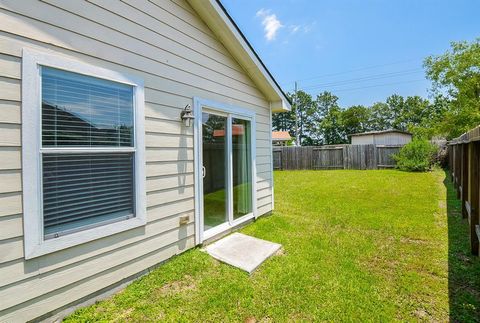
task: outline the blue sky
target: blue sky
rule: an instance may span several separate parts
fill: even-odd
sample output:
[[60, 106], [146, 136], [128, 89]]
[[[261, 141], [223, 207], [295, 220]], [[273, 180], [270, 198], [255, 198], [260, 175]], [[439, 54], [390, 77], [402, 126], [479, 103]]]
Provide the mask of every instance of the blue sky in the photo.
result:
[[299, 81], [299, 87], [314, 95], [328, 89], [340, 97], [340, 104], [345, 107], [356, 104], [368, 105], [383, 100], [391, 94], [428, 96], [429, 81], [425, 79], [422, 62], [425, 57], [432, 54], [440, 54], [448, 49], [450, 41], [472, 40], [480, 36], [480, 0], [474, 0], [335, 0], [222, 0], [222, 2], [272, 73], [285, 91], [292, 91], [295, 79]]

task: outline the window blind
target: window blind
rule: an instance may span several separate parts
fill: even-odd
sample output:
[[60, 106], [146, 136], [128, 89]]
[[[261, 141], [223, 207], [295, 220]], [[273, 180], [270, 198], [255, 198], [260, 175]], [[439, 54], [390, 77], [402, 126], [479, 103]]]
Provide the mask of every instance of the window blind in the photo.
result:
[[134, 183], [133, 162], [133, 153], [123, 153], [121, 154], [47, 154], [43, 156], [43, 206], [44, 232], [46, 237], [52, 237], [56, 234], [67, 233], [76, 229], [118, 219], [126, 219], [134, 215], [133, 206]]
[[42, 67], [42, 143], [44, 147], [75, 146], [89, 147], [96, 146], [133, 146], [133, 86], [114, 82], [52, 68]]
[[[135, 200], [134, 177], [133, 87], [128, 85], [42, 66], [42, 148], [62, 148], [54, 152], [42, 151], [43, 211], [44, 237], [47, 239], [111, 222], [125, 219], [135, 216], [134, 209]], [[110, 152], [111, 148], [121, 148], [132, 147], [132, 152], [116, 151]], [[72, 150], [79, 147], [87, 149], [86, 153], [80, 153]], [[101, 151], [101, 148], [109, 148], [109, 152]], [[88, 152], [88, 148], [95, 148]]]

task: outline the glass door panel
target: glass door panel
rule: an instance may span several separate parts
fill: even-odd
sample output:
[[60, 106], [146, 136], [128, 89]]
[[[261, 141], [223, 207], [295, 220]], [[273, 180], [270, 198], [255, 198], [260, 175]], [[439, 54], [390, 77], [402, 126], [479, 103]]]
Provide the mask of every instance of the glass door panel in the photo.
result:
[[251, 128], [250, 121], [234, 118], [232, 118], [232, 157], [233, 203], [233, 220], [237, 219], [252, 212], [252, 179], [251, 150]]
[[227, 192], [228, 182], [228, 170], [227, 155], [228, 151], [227, 144], [227, 117], [204, 112], [202, 115], [202, 142], [203, 164], [203, 205], [204, 227], [205, 231], [229, 221], [228, 212], [228, 196]]

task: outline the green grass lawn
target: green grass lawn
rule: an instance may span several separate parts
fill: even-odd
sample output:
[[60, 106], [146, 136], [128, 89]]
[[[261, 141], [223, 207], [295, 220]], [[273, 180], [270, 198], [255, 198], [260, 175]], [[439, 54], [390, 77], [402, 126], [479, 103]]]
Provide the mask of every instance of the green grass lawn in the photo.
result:
[[443, 172], [409, 173], [390, 170], [378, 171], [288, 171], [275, 173], [275, 212], [270, 216], [261, 218], [241, 231], [247, 234], [280, 243], [284, 246], [283, 252], [264, 263], [252, 276], [214, 260], [197, 248], [178, 256], [132, 284], [114, 297], [77, 311], [66, 321], [249, 321], [306, 321], [317, 320], [340, 321], [480, 321], [480, 260], [469, 255], [466, 223], [459, 214], [459, 204]]

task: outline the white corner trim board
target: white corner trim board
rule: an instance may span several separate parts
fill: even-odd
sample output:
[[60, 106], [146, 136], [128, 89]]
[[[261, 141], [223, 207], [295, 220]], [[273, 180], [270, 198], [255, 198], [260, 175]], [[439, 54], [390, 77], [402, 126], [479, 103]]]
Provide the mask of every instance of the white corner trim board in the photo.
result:
[[[23, 192], [24, 236], [25, 259], [36, 257], [130, 229], [145, 225], [146, 221], [145, 166], [144, 95], [144, 87], [142, 79], [112, 70], [105, 69], [78, 61], [53, 52], [43, 52], [24, 48], [22, 62], [22, 170]], [[42, 154], [60, 152], [69, 153], [93, 153], [130, 152], [134, 154], [134, 216], [128, 219], [96, 226], [87, 228], [51, 239], [44, 239], [42, 184]], [[133, 86], [133, 120], [134, 130], [132, 147], [93, 147], [64, 147], [42, 148], [42, 133], [41, 70], [42, 66], [48, 67]]]

